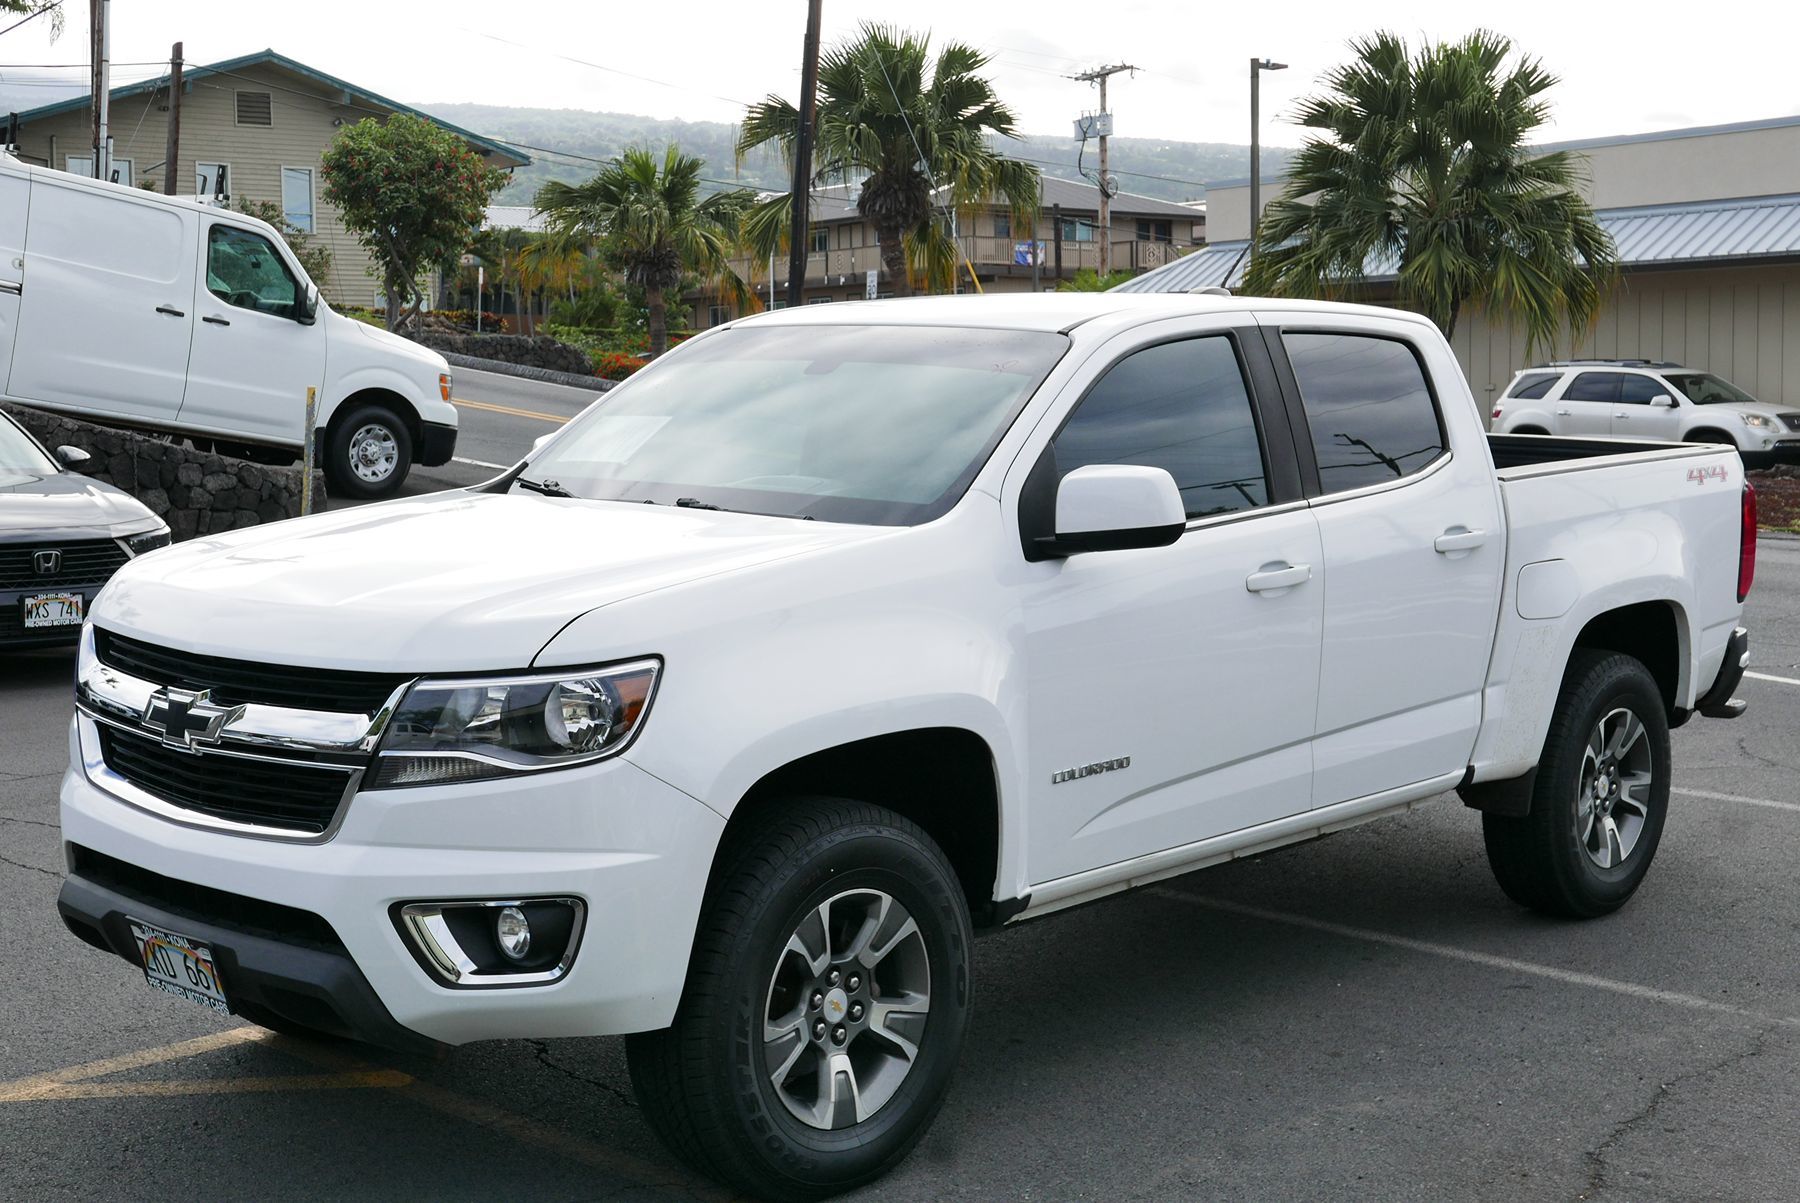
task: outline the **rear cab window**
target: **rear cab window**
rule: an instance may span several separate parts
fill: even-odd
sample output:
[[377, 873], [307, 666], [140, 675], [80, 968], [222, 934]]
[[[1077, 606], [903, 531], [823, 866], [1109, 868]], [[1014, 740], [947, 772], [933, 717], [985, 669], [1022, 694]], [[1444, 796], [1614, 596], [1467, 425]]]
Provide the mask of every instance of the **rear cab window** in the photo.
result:
[[1404, 339], [1364, 333], [1285, 331], [1282, 337], [1308, 425], [1323, 495], [1393, 482], [1420, 472], [1446, 454], [1448, 445], [1438, 408], [1417, 352]]

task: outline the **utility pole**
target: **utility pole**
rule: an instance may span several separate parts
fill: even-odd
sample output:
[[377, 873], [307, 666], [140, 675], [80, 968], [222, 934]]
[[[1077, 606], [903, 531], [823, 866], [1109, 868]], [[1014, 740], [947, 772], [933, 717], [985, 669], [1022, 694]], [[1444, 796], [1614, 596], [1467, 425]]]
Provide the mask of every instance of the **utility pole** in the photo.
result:
[[800, 102], [798, 107], [799, 125], [795, 142], [794, 171], [791, 198], [789, 277], [787, 302], [790, 308], [801, 305], [809, 245], [810, 189], [822, 7], [822, 0], [809, 0], [804, 48]]
[[1254, 254], [1256, 234], [1260, 219], [1261, 199], [1260, 164], [1260, 94], [1259, 79], [1261, 71], [1274, 71], [1286, 69], [1287, 65], [1267, 59], [1252, 58], [1250, 62], [1251, 164], [1250, 189], [1250, 252]]
[[1111, 130], [1110, 115], [1107, 105], [1107, 81], [1109, 76], [1122, 72], [1135, 72], [1135, 65], [1120, 63], [1099, 68], [1072, 76], [1076, 81], [1097, 83], [1099, 88], [1099, 183], [1098, 221], [1100, 229], [1099, 274], [1104, 277], [1111, 270], [1111, 196], [1116, 189], [1108, 174], [1108, 141]]
[[183, 43], [177, 41], [172, 48], [170, 71], [170, 93], [164, 165], [164, 194], [171, 196], [177, 195], [179, 160], [180, 117], [183, 86]]
[[111, 136], [109, 127], [110, 33], [109, 20], [110, 0], [90, 0], [94, 146], [93, 163], [93, 178], [104, 180], [110, 179]]

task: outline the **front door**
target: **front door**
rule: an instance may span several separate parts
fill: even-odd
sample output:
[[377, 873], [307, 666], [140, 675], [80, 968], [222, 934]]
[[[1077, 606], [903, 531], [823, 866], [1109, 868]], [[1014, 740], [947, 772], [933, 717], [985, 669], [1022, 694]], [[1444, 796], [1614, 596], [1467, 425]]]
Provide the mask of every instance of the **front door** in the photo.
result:
[[1578, 373], [1566, 383], [1562, 395], [1552, 405], [1556, 428], [1553, 433], [1564, 435], [1591, 437], [1606, 437], [1612, 434], [1614, 413], [1623, 374], [1618, 372], [1588, 371]]
[[302, 323], [304, 295], [301, 278], [268, 239], [259, 232], [208, 218], [196, 307], [198, 311], [186, 398], [181, 409], [182, 423], [293, 445], [301, 444], [307, 388], [321, 384], [325, 363], [325, 327]]
[[1614, 409], [1612, 432], [1615, 437], [1647, 440], [1680, 441], [1682, 416], [1678, 405], [1651, 403], [1659, 398], [1678, 403], [1677, 391], [1657, 377], [1641, 374], [1629, 373], [1622, 376], [1619, 397]]
[[42, 173], [34, 177], [25, 239], [22, 301], [8, 392], [18, 398], [151, 425], [163, 425], [176, 419], [185, 386], [193, 318], [198, 214], [122, 190]]
[[1144, 464], [1168, 469], [1187, 500], [1188, 527], [1178, 542], [1163, 548], [1089, 553], [1034, 565], [1020, 605], [1028, 682], [1028, 873], [1040, 883], [1226, 833], [1304, 810], [1310, 799], [1310, 743], [1324, 590], [1317, 525], [1299, 496], [1286, 420], [1269, 413], [1276, 389], [1257, 329], [1183, 319], [1119, 338], [1069, 390], [1084, 395], [1047, 449], [1055, 477], [1087, 464]]
[[[1500, 503], [1490, 461], [1479, 449], [1451, 456], [1444, 417], [1427, 379], [1461, 383], [1457, 365], [1442, 342], [1414, 343], [1408, 326], [1385, 319], [1339, 318], [1327, 328], [1284, 329], [1277, 339], [1291, 366], [1307, 428], [1299, 442], [1316, 462], [1319, 485], [1311, 508], [1319, 524], [1327, 587], [1314, 745], [1314, 803], [1324, 807], [1463, 771], [1479, 727], [1505, 551]], [[1464, 415], [1460, 432], [1468, 441], [1481, 439], [1479, 427]], [[1469, 406], [1466, 390], [1446, 403]]]

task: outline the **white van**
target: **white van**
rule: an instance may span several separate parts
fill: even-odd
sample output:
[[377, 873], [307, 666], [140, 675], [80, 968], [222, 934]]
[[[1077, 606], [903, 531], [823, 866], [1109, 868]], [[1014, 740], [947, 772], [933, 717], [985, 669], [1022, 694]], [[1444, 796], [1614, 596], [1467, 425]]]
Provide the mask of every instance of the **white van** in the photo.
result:
[[273, 227], [228, 209], [28, 165], [0, 153], [0, 397], [113, 423], [185, 436], [201, 447], [268, 463], [292, 463], [303, 445], [306, 389], [318, 388], [316, 426], [322, 463], [334, 492], [363, 499], [393, 494], [414, 464], [441, 465], [452, 456], [457, 430], [448, 365], [440, 354], [331, 311]]

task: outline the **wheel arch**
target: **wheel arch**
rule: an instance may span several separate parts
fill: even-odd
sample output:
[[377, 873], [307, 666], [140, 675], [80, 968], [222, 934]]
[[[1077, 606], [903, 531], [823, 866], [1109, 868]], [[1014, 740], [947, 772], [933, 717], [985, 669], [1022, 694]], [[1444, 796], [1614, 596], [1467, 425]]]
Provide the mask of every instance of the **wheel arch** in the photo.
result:
[[1672, 725], [1682, 697], [1689, 658], [1687, 625], [1680, 607], [1673, 601], [1644, 601], [1609, 609], [1589, 619], [1576, 636], [1569, 658], [1581, 649], [1606, 650], [1629, 655], [1643, 663], [1657, 684]]
[[1735, 447], [1739, 446], [1737, 440], [1727, 431], [1718, 427], [1701, 425], [1683, 432], [1682, 441], [1692, 443], [1720, 444]]
[[344, 396], [333, 408], [324, 426], [328, 438], [334, 436], [347, 416], [362, 404], [376, 404], [390, 410], [405, 423], [415, 449], [423, 444], [423, 418], [413, 401], [397, 390], [383, 385], [368, 385], [360, 388]]

